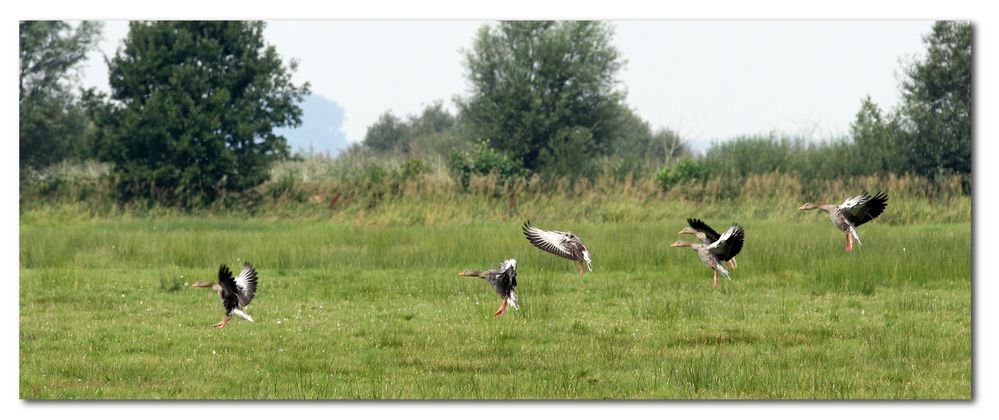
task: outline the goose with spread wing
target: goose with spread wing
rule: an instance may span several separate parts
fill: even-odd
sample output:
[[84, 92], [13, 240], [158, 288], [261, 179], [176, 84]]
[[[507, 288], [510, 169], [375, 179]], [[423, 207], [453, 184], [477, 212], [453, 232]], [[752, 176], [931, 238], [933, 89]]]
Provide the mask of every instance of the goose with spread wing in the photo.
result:
[[578, 262], [580, 267], [579, 275], [584, 275], [584, 265], [592, 273], [592, 261], [588, 250], [579, 237], [570, 232], [552, 231], [544, 230], [533, 226], [529, 220], [523, 225], [523, 231], [528, 240], [535, 246], [542, 250], [564, 258]]
[[725, 268], [723, 262], [733, 259], [741, 250], [744, 242], [745, 236], [743, 226], [734, 224], [715, 241], [709, 244], [698, 243], [694, 243], [683, 241], [676, 241], [670, 246], [675, 247], [688, 247], [693, 249], [704, 264], [713, 270], [713, 287], [717, 289], [718, 281], [718, 273], [723, 274], [726, 278], [730, 278], [728, 271]]
[[799, 207], [799, 210], [810, 210], [819, 209], [825, 211], [834, 225], [841, 230], [846, 233], [845, 251], [852, 252], [854, 238], [858, 245], [862, 245], [857, 230], [859, 226], [876, 218], [886, 209], [888, 198], [886, 194], [880, 192], [873, 196], [864, 191], [859, 195], [849, 198], [839, 205], [833, 204], [820, 204], [806, 203]]
[[224, 264], [220, 266], [218, 274], [218, 283], [212, 283], [201, 281], [192, 284], [192, 287], [211, 288], [217, 292], [225, 310], [225, 317], [213, 327], [222, 329], [229, 321], [233, 314], [248, 321], [253, 322], [252, 317], [245, 312], [245, 308], [249, 305], [255, 294], [258, 278], [256, 270], [250, 263], [246, 262], [238, 276], [234, 278], [229, 268]]
[[499, 317], [505, 313], [507, 304], [518, 310], [519, 308], [515, 287], [517, 286], [516, 273], [516, 259], [509, 259], [502, 262], [498, 269], [486, 271], [478, 271], [466, 270], [459, 273], [458, 276], [469, 277], [479, 277], [488, 281], [500, 296], [501, 300], [500, 305], [494, 316]]
[[[679, 234], [689, 234], [693, 235], [704, 244], [710, 244], [718, 240], [722, 236], [704, 222], [699, 219], [693, 218], [688, 218], [687, 221], [689, 226], [684, 228], [679, 231]], [[735, 258], [731, 259], [723, 262], [731, 269], [734, 269], [737, 265]]]

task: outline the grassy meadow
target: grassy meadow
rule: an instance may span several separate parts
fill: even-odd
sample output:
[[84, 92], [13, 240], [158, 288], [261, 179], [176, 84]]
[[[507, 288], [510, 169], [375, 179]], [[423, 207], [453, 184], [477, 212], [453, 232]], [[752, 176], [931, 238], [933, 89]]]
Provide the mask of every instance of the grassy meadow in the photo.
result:
[[[573, 231], [582, 237], [594, 257], [594, 272], [579, 277], [574, 263], [537, 250], [522, 237], [520, 216], [487, 221], [386, 224], [274, 217], [184, 216], [89, 218], [53, 223], [51, 213], [22, 212], [20, 230], [20, 399], [971, 399], [971, 230], [969, 222], [895, 224], [877, 220], [859, 229], [864, 245], [849, 254], [843, 251], [844, 236], [822, 215], [804, 212], [787, 223], [765, 217], [740, 219], [748, 236], [732, 278], [711, 289], [711, 273], [690, 250], [668, 247], [684, 224], [680, 217], [638, 222], [572, 221], [535, 216], [531, 220], [541, 228]], [[253, 262], [261, 275], [258, 293], [248, 311], [258, 322], [233, 321], [221, 331], [210, 327], [224, 315], [214, 291], [188, 287], [193, 280], [213, 279], [221, 262], [236, 268], [244, 259]], [[518, 259], [520, 309], [493, 318], [500, 299], [483, 279], [457, 277], [459, 270], [491, 268], [507, 257]], [[720, 229], [733, 220], [692, 213]]]

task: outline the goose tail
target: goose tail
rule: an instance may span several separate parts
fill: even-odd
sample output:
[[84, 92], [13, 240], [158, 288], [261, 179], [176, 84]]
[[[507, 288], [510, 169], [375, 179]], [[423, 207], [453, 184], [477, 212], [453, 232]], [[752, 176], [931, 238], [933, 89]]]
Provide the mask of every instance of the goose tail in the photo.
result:
[[519, 310], [519, 306], [516, 293], [513, 291], [511, 291], [508, 298], [507, 297], [507, 302], [515, 309]]
[[232, 311], [232, 314], [236, 315], [241, 318], [245, 320], [250, 322], [254, 322], [254, 321], [251, 316], [242, 310], [238, 308], [237, 308]]

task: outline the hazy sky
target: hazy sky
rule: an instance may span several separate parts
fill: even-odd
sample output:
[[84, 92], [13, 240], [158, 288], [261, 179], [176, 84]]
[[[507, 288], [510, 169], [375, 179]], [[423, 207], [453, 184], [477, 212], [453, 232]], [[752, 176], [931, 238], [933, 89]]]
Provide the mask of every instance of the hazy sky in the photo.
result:
[[[775, 130], [791, 134], [802, 134], [821, 139], [846, 134], [863, 97], [868, 94], [885, 109], [894, 106], [898, 97], [898, 76], [901, 63], [923, 53], [921, 36], [930, 30], [932, 21], [785, 21], [631, 21], [613, 21], [615, 42], [627, 64], [618, 76], [627, 93], [627, 103], [654, 127], [671, 127], [687, 139], [704, 142]], [[387, 109], [399, 116], [414, 114], [437, 99], [453, 110], [452, 97], [468, 93], [461, 50], [470, 48], [476, 30], [487, 21], [451, 20], [447, 21], [355, 20], [351, 21], [269, 21], [264, 35], [285, 59], [296, 58], [301, 63], [295, 79], [311, 83], [313, 93], [334, 101], [345, 109], [343, 129], [350, 141], [361, 141], [368, 126]], [[107, 70], [102, 58], [93, 53], [84, 72], [84, 85], [107, 89]], [[126, 21], [107, 21], [101, 51], [112, 56], [127, 32]]]

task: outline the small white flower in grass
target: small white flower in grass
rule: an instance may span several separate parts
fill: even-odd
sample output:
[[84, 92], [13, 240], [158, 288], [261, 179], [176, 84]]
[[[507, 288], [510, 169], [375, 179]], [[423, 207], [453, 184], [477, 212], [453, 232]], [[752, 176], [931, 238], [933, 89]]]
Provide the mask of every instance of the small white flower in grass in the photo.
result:
[[217, 352], [214, 350], [212, 350], [212, 354], [215, 355], [217, 355]]

